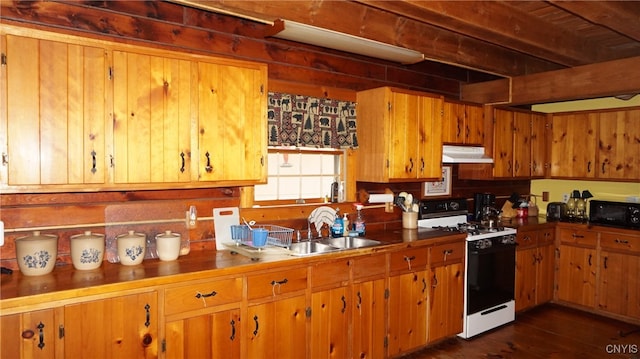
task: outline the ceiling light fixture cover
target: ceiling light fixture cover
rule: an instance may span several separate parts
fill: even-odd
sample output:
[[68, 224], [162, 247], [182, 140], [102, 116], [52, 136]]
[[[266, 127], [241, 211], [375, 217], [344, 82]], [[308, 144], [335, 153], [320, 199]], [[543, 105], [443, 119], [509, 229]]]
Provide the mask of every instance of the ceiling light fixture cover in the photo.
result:
[[266, 35], [288, 40], [347, 52], [405, 64], [413, 64], [424, 60], [424, 55], [417, 51], [364, 38], [287, 20], [275, 20], [273, 26]]

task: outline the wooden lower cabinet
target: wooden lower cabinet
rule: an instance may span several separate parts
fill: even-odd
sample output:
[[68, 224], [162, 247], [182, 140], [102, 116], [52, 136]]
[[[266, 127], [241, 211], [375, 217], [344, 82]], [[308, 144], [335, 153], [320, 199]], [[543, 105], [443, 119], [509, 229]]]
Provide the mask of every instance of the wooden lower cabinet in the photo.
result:
[[464, 263], [465, 243], [453, 243], [430, 248], [430, 270], [431, 274], [428, 313], [428, 342], [435, 342], [462, 332], [463, 328], [464, 302]]
[[246, 348], [247, 358], [265, 359], [274, 358], [307, 358], [306, 351], [306, 302], [304, 294], [292, 297], [277, 300], [262, 304], [249, 306], [245, 323], [246, 332], [244, 336]]
[[311, 357], [316, 358], [347, 358], [349, 347], [349, 333], [348, 329], [353, 299], [348, 287], [337, 287], [339, 288], [330, 289], [313, 293], [311, 297]]
[[4, 359], [27, 358], [42, 359], [61, 357], [64, 350], [64, 343], [60, 337], [59, 327], [63, 325], [64, 308], [61, 308], [34, 311], [18, 314], [0, 316], [0, 326], [2, 334], [0, 337], [0, 358]]
[[515, 311], [521, 311], [551, 301], [553, 297], [555, 262], [555, 228], [544, 228], [546, 229], [523, 231], [517, 233], [516, 240], [518, 247], [516, 256]]
[[240, 309], [231, 309], [178, 320], [168, 321], [165, 325], [165, 340], [164, 345], [166, 358], [210, 358], [215, 359], [240, 358], [241, 342], [242, 335], [240, 321]]
[[558, 269], [556, 287], [556, 294], [558, 300], [594, 309], [596, 296], [597, 254], [597, 232], [589, 230], [576, 226], [560, 226], [557, 232], [560, 244], [558, 254]]
[[640, 318], [640, 236], [633, 236], [614, 233], [600, 233], [600, 245], [601, 249], [599, 267], [598, 296], [598, 309], [614, 314], [635, 318]]
[[390, 265], [388, 311], [388, 355], [392, 356], [410, 351], [423, 346], [427, 344], [427, 333], [428, 323], [427, 310], [429, 287], [431, 282], [427, 265], [428, 252], [426, 248], [417, 248], [391, 253], [390, 258]]
[[158, 358], [158, 308], [157, 291], [147, 293], [135, 294], [107, 299], [98, 300], [68, 305], [64, 309], [65, 320], [64, 333], [64, 358], [78, 358], [83, 357], [90, 353], [92, 358]]

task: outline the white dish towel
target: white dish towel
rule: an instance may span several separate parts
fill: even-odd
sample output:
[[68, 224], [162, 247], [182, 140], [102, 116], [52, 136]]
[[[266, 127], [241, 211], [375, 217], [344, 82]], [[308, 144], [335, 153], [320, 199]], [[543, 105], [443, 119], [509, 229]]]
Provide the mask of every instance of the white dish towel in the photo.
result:
[[326, 206], [322, 206], [317, 208], [312, 211], [309, 217], [309, 222], [314, 224], [316, 231], [320, 232], [320, 230], [325, 222], [330, 227], [332, 227], [335, 220], [336, 214], [336, 210], [330, 207]]

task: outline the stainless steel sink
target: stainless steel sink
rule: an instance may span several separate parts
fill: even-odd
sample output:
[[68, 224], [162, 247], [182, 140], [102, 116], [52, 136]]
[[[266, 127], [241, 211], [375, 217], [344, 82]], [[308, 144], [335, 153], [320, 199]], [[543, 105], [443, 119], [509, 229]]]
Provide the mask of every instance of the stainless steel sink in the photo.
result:
[[376, 246], [381, 244], [381, 242], [374, 240], [364, 238], [356, 237], [338, 237], [336, 238], [324, 238], [320, 240], [320, 243], [326, 244], [333, 247], [341, 249], [353, 249], [367, 247]]
[[306, 242], [300, 242], [292, 243], [289, 247], [290, 254], [296, 256], [306, 256], [318, 254], [327, 253], [339, 250], [340, 249], [332, 246], [314, 241], [308, 241]]

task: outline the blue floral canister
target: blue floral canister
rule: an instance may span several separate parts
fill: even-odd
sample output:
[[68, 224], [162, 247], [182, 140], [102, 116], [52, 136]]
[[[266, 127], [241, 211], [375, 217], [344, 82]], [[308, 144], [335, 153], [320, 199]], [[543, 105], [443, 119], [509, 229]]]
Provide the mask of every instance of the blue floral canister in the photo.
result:
[[136, 233], [133, 231], [128, 231], [128, 233], [116, 236], [118, 253], [120, 263], [124, 265], [136, 265], [142, 263], [146, 253], [146, 235], [142, 233]]
[[103, 261], [105, 249], [105, 236], [102, 234], [93, 233], [90, 231], [86, 231], [82, 234], [74, 235], [70, 237], [70, 242], [72, 262], [75, 268], [79, 270], [92, 270], [100, 267]]
[[51, 234], [42, 234], [38, 231], [34, 231], [32, 235], [16, 238], [15, 242], [16, 248], [16, 257], [20, 271], [23, 275], [30, 276], [44, 275], [49, 273], [54, 269], [57, 256], [57, 248], [58, 236]]

